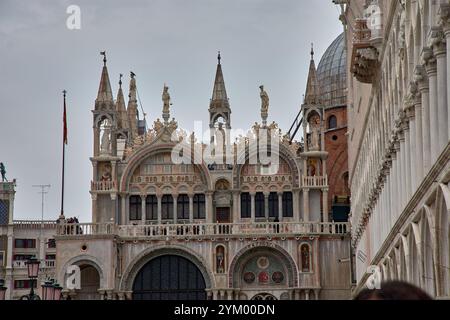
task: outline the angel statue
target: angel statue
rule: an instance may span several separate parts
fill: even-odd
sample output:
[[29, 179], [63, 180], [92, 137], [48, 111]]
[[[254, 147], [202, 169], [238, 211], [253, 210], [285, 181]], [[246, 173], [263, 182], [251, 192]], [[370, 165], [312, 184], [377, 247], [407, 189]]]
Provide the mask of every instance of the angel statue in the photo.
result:
[[261, 116], [264, 122], [266, 121], [268, 116], [269, 102], [269, 97], [267, 93], [264, 89], [264, 87], [262, 84], [260, 87], [261, 93], [260, 91], [261, 103]]
[[171, 106], [170, 99], [170, 95], [168, 91], [169, 87], [166, 86], [166, 84], [164, 84], [163, 95], [162, 93], [163, 109], [163, 119], [167, 122], [170, 117], [170, 104]]

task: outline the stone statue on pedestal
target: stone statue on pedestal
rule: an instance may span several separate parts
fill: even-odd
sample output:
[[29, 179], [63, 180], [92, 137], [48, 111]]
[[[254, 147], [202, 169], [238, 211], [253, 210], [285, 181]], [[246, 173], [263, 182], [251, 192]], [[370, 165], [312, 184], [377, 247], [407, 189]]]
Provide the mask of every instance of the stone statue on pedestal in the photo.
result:
[[165, 122], [167, 123], [170, 117], [170, 104], [171, 106], [170, 99], [170, 95], [168, 91], [169, 88], [165, 85], [164, 84], [163, 95], [162, 93], [163, 109], [163, 115], [162, 115]]
[[263, 122], [263, 126], [265, 126], [267, 121], [268, 116], [269, 102], [269, 97], [267, 93], [264, 89], [264, 87], [262, 84], [260, 87], [261, 93], [260, 91], [261, 103], [261, 115]]

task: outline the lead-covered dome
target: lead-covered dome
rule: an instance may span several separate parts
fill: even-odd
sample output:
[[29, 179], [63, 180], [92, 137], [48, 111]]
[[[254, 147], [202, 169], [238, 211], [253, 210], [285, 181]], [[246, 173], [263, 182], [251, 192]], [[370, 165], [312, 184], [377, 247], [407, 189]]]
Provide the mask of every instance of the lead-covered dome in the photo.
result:
[[322, 102], [325, 107], [333, 107], [346, 105], [347, 101], [347, 79], [346, 66], [347, 60], [344, 35], [343, 33], [337, 37], [326, 51], [321, 60], [318, 66], [317, 72]]

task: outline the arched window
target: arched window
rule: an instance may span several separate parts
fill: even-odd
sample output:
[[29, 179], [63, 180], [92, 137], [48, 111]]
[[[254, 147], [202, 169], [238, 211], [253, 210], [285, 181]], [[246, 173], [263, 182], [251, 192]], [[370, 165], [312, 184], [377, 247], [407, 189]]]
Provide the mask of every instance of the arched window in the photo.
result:
[[142, 216], [142, 203], [141, 196], [135, 196], [130, 196], [129, 203], [129, 220], [132, 221], [141, 220]]
[[251, 216], [251, 201], [250, 194], [248, 193], [242, 193], [241, 196], [241, 218], [250, 218]]
[[172, 195], [164, 195], [162, 198], [161, 207], [162, 205], [162, 219], [164, 220], [168, 220], [173, 219], [174, 215], [173, 214], [173, 199]]
[[311, 255], [310, 246], [307, 244], [302, 244], [300, 248], [301, 262], [301, 271], [304, 272], [310, 272], [311, 270]]
[[329, 129], [333, 129], [337, 128], [338, 124], [337, 126], [337, 120], [336, 116], [333, 115], [328, 118], [328, 127]]
[[288, 218], [293, 217], [293, 197], [292, 192], [284, 192], [282, 198], [283, 213], [283, 217], [284, 217]]
[[225, 272], [225, 248], [221, 245], [216, 248], [216, 273], [221, 274]]
[[158, 204], [157, 197], [154, 195], [148, 195], [146, 199], [146, 220], [157, 220], [158, 218], [157, 208]]
[[274, 192], [271, 192], [269, 196], [269, 217], [273, 218], [278, 217], [278, 194]]
[[194, 219], [205, 219], [205, 195], [203, 194], [196, 194], [193, 199]]
[[258, 218], [264, 218], [265, 216], [265, 211], [264, 204], [265, 198], [263, 193], [261, 192], [257, 192], [255, 198], [255, 217]]
[[187, 220], [189, 219], [189, 199], [188, 195], [184, 194], [182, 194], [178, 196], [177, 201], [177, 217], [178, 219]]

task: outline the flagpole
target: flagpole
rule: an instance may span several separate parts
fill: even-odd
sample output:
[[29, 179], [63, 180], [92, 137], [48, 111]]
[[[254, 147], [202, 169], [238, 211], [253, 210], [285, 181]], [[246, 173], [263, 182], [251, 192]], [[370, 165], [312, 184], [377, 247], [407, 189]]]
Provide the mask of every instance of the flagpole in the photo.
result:
[[67, 133], [66, 112], [66, 95], [67, 91], [63, 89], [64, 110], [64, 116], [63, 123], [64, 121], [63, 128], [63, 143], [62, 164], [62, 175], [61, 196], [61, 212], [59, 217], [60, 221], [65, 219], [64, 212], [64, 199], [65, 171], [65, 153], [66, 137]]

